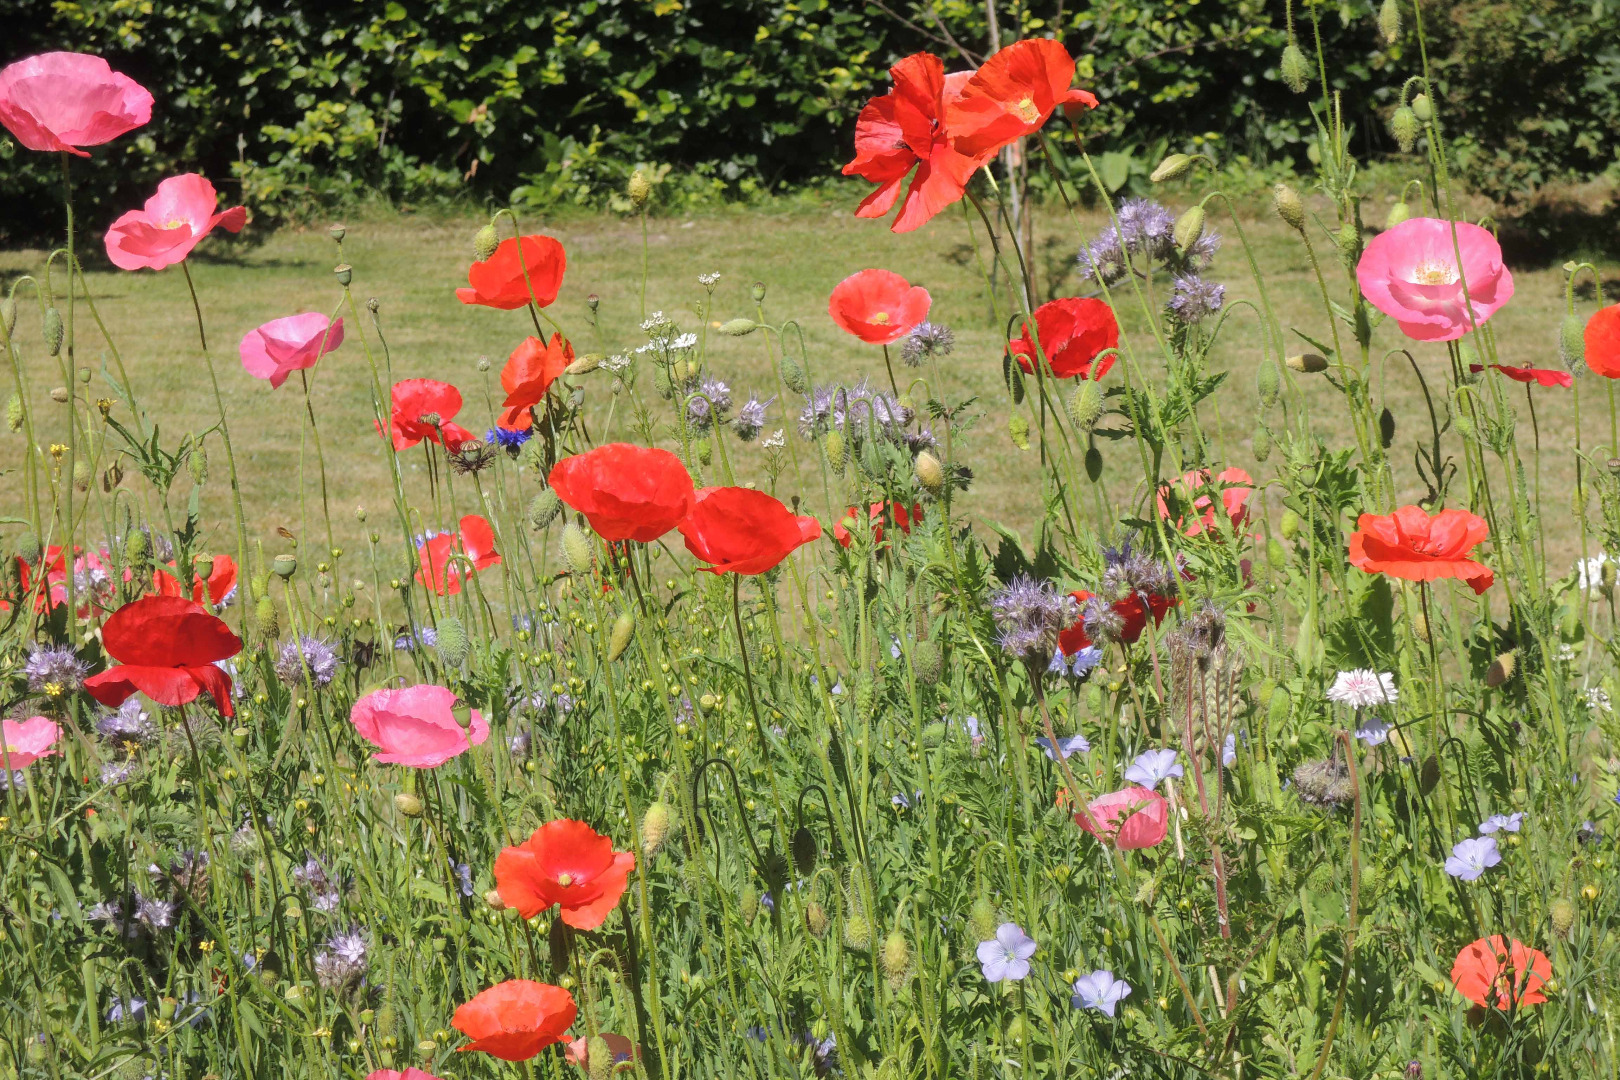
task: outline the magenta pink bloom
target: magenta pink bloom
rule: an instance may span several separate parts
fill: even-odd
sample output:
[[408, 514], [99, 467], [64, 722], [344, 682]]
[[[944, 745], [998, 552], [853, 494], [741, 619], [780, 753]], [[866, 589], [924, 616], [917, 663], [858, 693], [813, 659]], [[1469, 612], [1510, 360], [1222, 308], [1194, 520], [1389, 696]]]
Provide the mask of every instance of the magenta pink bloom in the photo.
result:
[[375, 691], [356, 702], [351, 711], [351, 721], [361, 736], [382, 749], [374, 758], [378, 762], [400, 764], [415, 768], [435, 768], [486, 740], [490, 732], [487, 723], [477, 710], [471, 710], [468, 726], [464, 729], [453, 714], [456, 695], [447, 688], [434, 685], [419, 685], [402, 689]]
[[159, 270], [183, 261], [200, 241], [217, 226], [238, 233], [246, 222], [246, 208], [238, 206], [216, 213], [217, 195], [211, 183], [199, 174], [188, 173], [163, 180], [152, 198], [148, 199], [141, 210], [128, 211], [117, 219], [106, 234], [105, 245], [109, 260], [124, 270], [146, 269]]
[[90, 156], [79, 147], [103, 144], [149, 122], [154, 99], [149, 92], [133, 80], [115, 71], [99, 56], [69, 52], [50, 52], [16, 61], [0, 71], [0, 122], [26, 148], [39, 151], [63, 151], [83, 157]]
[[1099, 840], [1112, 841], [1119, 850], [1132, 850], [1156, 846], [1166, 838], [1169, 809], [1167, 800], [1152, 789], [1139, 786], [1134, 786], [1103, 795], [1089, 802], [1085, 812], [1075, 814], [1075, 819], [1084, 831], [1097, 835]]
[[0, 768], [19, 770], [42, 758], [56, 754], [52, 748], [60, 736], [60, 729], [57, 724], [42, 716], [35, 716], [25, 721], [5, 720], [1, 722], [4, 758], [0, 763]]
[[1375, 307], [1395, 320], [1406, 337], [1421, 341], [1451, 341], [1482, 324], [1511, 299], [1515, 290], [1512, 275], [1503, 264], [1500, 246], [1489, 231], [1477, 225], [1434, 218], [1412, 218], [1376, 236], [1367, 246], [1357, 266], [1357, 279], [1364, 297]]
[[343, 341], [343, 319], [331, 320], [320, 312], [308, 312], [267, 322], [244, 335], [239, 350], [243, 366], [251, 376], [268, 380], [273, 388], [279, 388], [293, 371], [312, 368], [321, 357], [335, 350]]

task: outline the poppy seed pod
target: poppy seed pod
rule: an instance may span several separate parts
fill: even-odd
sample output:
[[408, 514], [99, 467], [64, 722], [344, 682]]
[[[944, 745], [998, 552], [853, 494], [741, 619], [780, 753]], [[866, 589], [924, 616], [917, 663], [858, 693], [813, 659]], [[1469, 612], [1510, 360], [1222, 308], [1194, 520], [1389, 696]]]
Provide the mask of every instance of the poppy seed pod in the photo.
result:
[[751, 287], [750, 292], [750, 296], [753, 302], [757, 304], [762, 303], [765, 298], [767, 290], [765, 284], [760, 281], [756, 281]]
[[1302, 373], [1319, 373], [1327, 369], [1328, 365], [1326, 358], [1314, 353], [1304, 353], [1288, 357], [1285, 363], [1292, 370]]
[[397, 811], [407, 817], [420, 817], [423, 812], [423, 805], [421, 799], [412, 793], [400, 792], [394, 796], [393, 802]]
[[1173, 229], [1173, 238], [1178, 248], [1186, 253], [1203, 235], [1206, 219], [1206, 214], [1201, 202], [1189, 207], [1177, 220]]
[[527, 509], [527, 518], [530, 525], [535, 531], [543, 531], [556, 519], [563, 505], [554, 490], [548, 489], [539, 493], [532, 498]]
[[562, 537], [562, 548], [565, 561], [571, 572], [576, 576], [584, 577], [591, 574], [595, 565], [595, 553], [594, 546], [588, 534], [576, 522], [569, 522], [564, 529]]
[[1279, 217], [1289, 226], [1297, 231], [1302, 231], [1304, 224], [1304, 208], [1302, 198], [1294, 188], [1284, 183], [1279, 183], [1274, 188], [1274, 208]]
[[911, 955], [909, 945], [904, 935], [896, 928], [888, 934], [884, 941], [881, 954], [881, 967], [892, 989], [897, 989], [907, 981], [911, 968]]
[[1559, 342], [1560, 358], [1567, 369], [1577, 376], [1585, 373], [1585, 324], [1577, 315], [1569, 314], [1560, 323]]
[[589, 293], [586, 298], [586, 303], [589, 310], [593, 314], [597, 312], [600, 302], [600, 297], [594, 293]]
[[729, 320], [718, 327], [719, 333], [727, 336], [738, 337], [745, 336], [759, 329], [759, 324], [750, 319], [740, 317]]
[[212, 556], [204, 554], [196, 556], [193, 561], [193, 569], [195, 577], [207, 581], [212, 575], [215, 561]]
[[1421, 132], [1421, 124], [1413, 108], [1407, 105], [1400, 105], [1390, 118], [1390, 133], [1403, 153], [1411, 152]]
[[499, 240], [494, 223], [490, 222], [478, 230], [473, 241], [474, 256], [476, 261], [481, 262], [485, 261], [492, 257], [498, 246]]
[[1191, 156], [1184, 153], [1174, 153], [1165, 157], [1153, 171], [1150, 176], [1151, 183], [1159, 183], [1178, 178], [1184, 175], [1191, 169], [1195, 159]]
[[1069, 395], [1066, 404], [1067, 411], [1076, 428], [1084, 433], [1092, 431], [1102, 416], [1104, 404], [1103, 394], [1099, 386], [1093, 381], [1088, 379], [1080, 382]]
[[644, 815], [640, 828], [640, 835], [642, 854], [645, 859], [651, 859], [656, 855], [670, 835], [673, 827], [673, 813], [669, 804], [661, 800], [650, 805]]
[[436, 648], [440, 663], [449, 668], [459, 668], [467, 659], [470, 649], [470, 644], [467, 633], [458, 617], [451, 615], [438, 619]]
[[626, 193], [634, 209], [640, 210], [650, 197], [652, 190], [652, 184], [645, 174], [639, 169], [633, 172], [626, 185]]
[[1402, 26], [1399, 0], [1384, 0], [1379, 12], [1378, 19], [1379, 30], [1384, 40], [1387, 45], [1394, 45], [1399, 38]]
[[1420, 93], [1414, 97], [1411, 103], [1412, 110], [1417, 119], [1424, 123], [1430, 122], [1434, 116], [1432, 101], [1428, 95]]
[[607, 658], [610, 663], [618, 660], [627, 649], [632, 640], [636, 625], [635, 617], [631, 611], [626, 610], [617, 617], [611, 629]]
[[945, 476], [942, 464], [931, 452], [925, 450], [919, 453], [914, 463], [914, 472], [920, 485], [929, 493], [937, 496], [944, 490]]
[[43, 318], [43, 337], [48, 349], [49, 355], [54, 357], [59, 355], [64, 340], [65, 330], [61, 312], [53, 305], [46, 309]]
[[1279, 64], [1279, 75], [1287, 86], [1296, 93], [1301, 93], [1306, 89], [1310, 78], [1310, 67], [1305, 55], [1296, 43], [1290, 41], [1283, 52]]
[[272, 571], [276, 576], [285, 580], [291, 578], [297, 570], [297, 559], [291, 554], [278, 554], [272, 561]]
[[345, 287], [349, 286], [352, 281], [353, 269], [351, 265], [346, 264], [340, 264], [334, 268], [333, 272], [340, 284]]

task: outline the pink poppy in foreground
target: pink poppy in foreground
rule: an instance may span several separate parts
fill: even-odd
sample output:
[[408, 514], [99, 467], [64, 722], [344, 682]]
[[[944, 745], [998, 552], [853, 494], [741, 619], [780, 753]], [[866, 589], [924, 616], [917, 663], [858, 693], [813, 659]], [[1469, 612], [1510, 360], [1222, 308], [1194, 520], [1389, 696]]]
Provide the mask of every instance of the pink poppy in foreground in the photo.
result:
[[442, 1080], [435, 1075], [413, 1067], [408, 1067], [402, 1071], [382, 1069], [371, 1072], [364, 1080]]
[[[1517, 367], [1492, 363], [1491, 368], [1511, 379], [1523, 383], [1534, 383], [1541, 386], [1570, 388], [1573, 384], [1573, 377], [1571, 373], [1554, 369], [1541, 369], [1530, 367]], [[1469, 368], [1470, 372], [1477, 373], [1484, 370], [1484, 365], [1470, 363]]]
[[[1179, 517], [1175, 523], [1189, 538], [1215, 529], [1215, 511], [1210, 489], [1217, 491], [1234, 533], [1247, 518], [1247, 502], [1253, 491], [1253, 478], [1243, 469], [1230, 467], [1221, 471], [1212, 483], [1208, 469], [1193, 470], [1181, 476], [1176, 483], [1178, 502], [1185, 507], [1189, 502], [1196, 516], [1189, 522]], [[1158, 513], [1168, 522], [1170, 513], [1165, 491], [1161, 489], [1157, 499]]]
[[1151, 789], [1139, 786], [1133, 786], [1097, 798], [1087, 804], [1088, 813], [1075, 813], [1075, 819], [1084, 831], [1098, 836], [1099, 840], [1112, 840], [1119, 850], [1132, 850], [1156, 846], [1166, 838], [1169, 812], [1167, 799]]
[[930, 294], [920, 286], [913, 286], [901, 275], [884, 269], [866, 269], [847, 277], [831, 292], [828, 311], [838, 326], [866, 343], [886, 345], [902, 339], [927, 318], [931, 302]]
[[149, 122], [154, 100], [149, 92], [129, 77], [113, 71], [104, 59], [96, 56], [69, 52], [50, 52], [16, 61], [0, 72], [0, 122], [26, 148], [39, 151], [63, 151], [83, 157], [90, 155], [79, 147], [103, 144]]
[[128, 211], [117, 219], [106, 234], [105, 245], [109, 260], [123, 270], [153, 269], [160, 270], [183, 261], [197, 244], [217, 226], [233, 233], [241, 231], [246, 222], [246, 208], [240, 205], [216, 213], [217, 195], [211, 183], [199, 174], [188, 173], [163, 180], [154, 195], [145, 202], [143, 209]]
[[1500, 246], [1491, 232], [1475, 224], [1432, 218], [1412, 218], [1376, 236], [1367, 246], [1356, 269], [1359, 287], [1370, 304], [1395, 320], [1406, 337], [1421, 341], [1451, 341], [1482, 324], [1511, 299], [1515, 291], [1512, 275], [1503, 264]]
[[255, 378], [268, 380], [273, 388], [279, 388], [294, 371], [312, 368], [320, 358], [338, 348], [343, 340], [343, 325], [341, 317], [333, 321], [320, 312], [309, 312], [269, 321], [248, 332], [241, 341], [239, 352], [244, 369]]
[[434, 685], [420, 685], [401, 689], [375, 691], [356, 702], [351, 711], [351, 721], [361, 736], [382, 749], [373, 758], [378, 762], [399, 764], [415, 768], [435, 768], [488, 739], [489, 727], [479, 711], [471, 710], [468, 727], [463, 729], [452, 712], [457, 696], [447, 688]]
[[0, 768], [19, 770], [44, 757], [55, 755], [57, 751], [52, 748], [60, 736], [60, 726], [43, 716], [35, 716], [25, 721], [4, 720], [0, 725], [0, 740], [3, 744], [3, 757], [0, 761]]

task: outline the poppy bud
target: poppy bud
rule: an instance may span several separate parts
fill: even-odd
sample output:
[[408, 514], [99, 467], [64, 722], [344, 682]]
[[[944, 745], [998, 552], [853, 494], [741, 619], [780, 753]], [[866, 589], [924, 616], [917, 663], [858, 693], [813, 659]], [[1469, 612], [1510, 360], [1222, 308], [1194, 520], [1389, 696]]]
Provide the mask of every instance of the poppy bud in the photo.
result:
[[1301, 373], [1318, 373], [1327, 369], [1328, 365], [1326, 358], [1314, 353], [1304, 353], [1286, 358], [1285, 364], [1291, 369]]
[[1252, 452], [1256, 460], [1263, 463], [1268, 459], [1272, 448], [1272, 438], [1270, 430], [1262, 423], [1256, 429], [1252, 439]]
[[673, 813], [669, 804], [660, 800], [650, 805], [644, 815], [640, 828], [642, 853], [645, 859], [650, 859], [655, 856], [671, 833], [673, 825]]
[[642, 209], [652, 193], [652, 183], [642, 171], [638, 169], [631, 174], [626, 186], [626, 193], [634, 209], [638, 210]]
[[297, 559], [291, 554], [278, 554], [272, 561], [272, 571], [276, 576], [285, 580], [291, 578], [297, 570]]
[[926, 450], [920, 452], [914, 462], [914, 472], [919, 483], [929, 493], [938, 496], [945, 488], [945, 475], [941, 462], [930, 452]]
[[1177, 247], [1186, 253], [1199, 240], [1204, 231], [1206, 216], [1202, 203], [1198, 203], [1191, 206], [1182, 214], [1175, 224], [1173, 231], [1173, 238]]
[[1579, 317], [1572, 314], [1565, 316], [1560, 325], [1559, 347], [1561, 359], [1566, 368], [1578, 376], [1584, 374], [1585, 366], [1584, 324]]
[[746, 926], [751, 926], [757, 917], [760, 905], [758, 893], [753, 886], [749, 886], [744, 889], [739, 905], [739, 913]]
[[1558, 937], [1567, 939], [1574, 922], [1576, 913], [1574, 906], [1568, 899], [1560, 897], [1552, 902], [1549, 908], [1549, 914], [1552, 930]]
[[475, 260], [481, 262], [489, 259], [496, 251], [499, 241], [494, 222], [489, 222], [478, 230], [473, 241], [473, 247]]
[[565, 562], [570, 570], [575, 576], [583, 577], [591, 575], [595, 565], [595, 555], [594, 546], [588, 534], [576, 522], [569, 522], [562, 533], [562, 548]]
[[1387, 45], [1394, 45], [1399, 38], [1401, 30], [1401, 15], [1399, 5], [1399, 0], [1384, 0], [1379, 12], [1378, 19], [1379, 30], [1384, 40]]
[[14, 297], [8, 295], [4, 300], [0, 300], [0, 322], [3, 326], [5, 334], [9, 337], [15, 327], [17, 319], [17, 305]]
[[1304, 54], [1295, 42], [1290, 41], [1282, 54], [1279, 65], [1279, 74], [1286, 85], [1296, 93], [1302, 93], [1306, 88], [1310, 79], [1310, 66]]
[[840, 431], [834, 429], [828, 431], [822, 439], [822, 447], [828, 467], [834, 475], [840, 476], [844, 473], [845, 457], [844, 439]]
[[1280, 519], [1280, 530], [1284, 540], [1292, 540], [1297, 536], [1302, 523], [1299, 514], [1292, 510], [1286, 510]]
[[353, 269], [351, 265], [346, 264], [340, 264], [334, 268], [333, 272], [340, 284], [345, 287], [351, 285]]
[[404, 816], [413, 818], [421, 816], [423, 812], [422, 800], [413, 794], [405, 792], [400, 792], [394, 796], [393, 800], [396, 810]]
[[1341, 257], [1347, 268], [1353, 272], [1359, 260], [1361, 249], [1361, 238], [1359, 226], [1353, 218], [1344, 222], [1335, 238]]
[[25, 419], [25, 406], [20, 395], [13, 393], [8, 401], [6, 411], [6, 423], [9, 430], [16, 433], [23, 427]]
[[583, 355], [568, 365], [563, 371], [563, 375], [581, 375], [589, 373], [599, 368], [604, 358], [599, 354], [590, 353]]
[[918, 683], [927, 687], [937, 685], [942, 673], [942, 655], [938, 642], [934, 639], [923, 639], [914, 644], [912, 656], [914, 674]]
[[587, 1046], [587, 1069], [589, 1080], [608, 1080], [613, 1074], [614, 1061], [612, 1052], [605, 1038], [599, 1034], [589, 1039]]
[[845, 919], [842, 933], [844, 945], [851, 950], [864, 951], [870, 947], [872, 940], [872, 929], [870, 921], [860, 912], [852, 912]]
[[1379, 418], [1379, 433], [1381, 446], [1386, 450], [1391, 446], [1396, 432], [1396, 425], [1393, 413], [1386, 406], [1381, 412]]
[[1256, 373], [1256, 386], [1257, 396], [1262, 410], [1267, 410], [1275, 406], [1280, 396], [1281, 380], [1280, 374], [1274, 362], [1269, 359], [1263, 359]]
[[1417, 119], [1424, 123], [1430, 122], [1435, 117], [1432, 102], [1427, 94], [1420, 93], [1413, 98], [1411, 105], [1412, 110]]
[[1009, 418], [1008, 433], [1012, 442], [1020, 451], [1029, 451], [1029, 425], [1027, 419], [1020, 414], [1014, 414]]
[[973, 944], [994, 939], [1001, 920], [999, 915], [989, 898], [981, 895], [972, 904], [969, 914], [969, 930]]
[[805, 915], [806, 927], [813, 936], [819, 939], [824, 937], [830, 925], [830, 920], [824, 907], [817, 901], [813, 899], [806, 904]]
[[81, 492], [88, 491], [93, 476], [90, 464], [87, 460], [80, 458], [75, 461], [73, 469], [73, 482], [76, 489]]
[[498, 889], [491, 889], [484, 894], [484, 900], [488, 909], [498, 912], [506, 909], [507, 905], [500, 895]]
[[1613, 562], [1605, 562], [1601, 568], [1599, 576], [1600, 589], [1606, 597], [1613, 593], [1616, 580], [1616, 570]]
[[729, 320], [717, 328], [722, 335], [737, 337], [746, 336], [759, 328], [759, 324], [749, 319], [740, 317]]
[[1468, 441], [1476, 438], [1476, 426], [1472, 417], [1468, 411], [1460, 409], [1453, 414], [1453, 422], [1459, 434]]
[[1077, 429], [1083, 432], [1092, 432], [1102, 415], [1104, 404], [1103, 393], [1095, 381], [1088, 379], [1080, 381], [1068, 397], [1066, 404], [1068, 414]]
[[803, 369], [798, 362], [784, 355], [779, 364], [780, 372], [784, 385], [793, 392], [802, 394], [808, 393], [809, 387], [808, 381]]
[[884, 941], [881, 956], [881, 967], [892, 989], [898, 990], [907, 980], [910, 973], [911, 963], [911, 956], [908, 942], [897, 928], [888, 934]]
[[631, 611], [626, 610], [618, 616], [611, 629], [607, 658], [610, 663], [619, 659], [628, 647], [632, 639], [636, 625], [635, 617]]
[[125, 560], [127, 564], [138, 567], [144, 565], [151, 552], [149, 539], [145, 532], [139, 529], [131, 529], [126, 536], [124, 548]]
[[550, 525], [558, 515], [562, 507], [561, 501], [554, 491], [547, 489], [537, 494], [530, 502], [527, 509], [527, 519], [532, 529], [542, 531]]
[[470, 653], [470, 644], [467, 633], [460, 620], [452, 614], [438, 619], [436, 647], [438, 657], [442, 665], [449, 668], [460, 668]]
[[1283, 569], [1287, 563], [1287, 551], [1283, 544], [1275, 538], [1268, 540], [1266, 556], [1268, 564], [1274, 569]]
[[762, 303], [765, 298], [767, 290], [765, 285], [762, 281], [757, 281], [751, 286], [750, 293], [752, 301], [757, 304]]
[[53, 387], [49, 394], [52, 400], [60, 404], [64, 404], [70, 401], [72, 396], [68, 388], [64, 386]]
[[1410, 208], [1404, 200], [1399, 200], [1392, 205], [1385, 222], [1385, 230], [1391, 229], [1405, 221], [1410, 217]]
[[570, 938], [571, 934], [567, 925], [559, 917], [550, 923], [548, 938], [549, 961], [554, 975], [560, 979], [566, 977], [565, 973], [569, 970], [571, 957]]
[[1516, 667], [1516, 655], [1514, 651], [1510, 650], [1497, 656], [1488, 667], [1484, 680], [1485, 685], [1491, 689], [1500, 686], [1512, 678]]
[[801, 826], [793, 833], [790, 842], [790, 848], [795, 868], [802, 877], [809, 877], [814, 871], [819, 853], [815, 836], [807, 827]]
[[1159, 183], [1178, 178], [1186, 174], [1191, 168], [1195, 160], [1192, 156], [1182, 153], [1174, 153], [1165, 157], [1153, 171], [1150, 176], [1151, 183]]
[[187, 461], [189, 475], [194, 485], [200, 487], [205, 486], [208, 475], [208, 460], [205, 448], [199, 443], [193, 447]]
[[53, 305], [46, 308], [43, 318], [43, 335], [50, 356], [54, 357], [59, 355], [64, 340], [65, 330], [61, 312]]
[[1302, 231], [1304, 226], [1304, 208], [1302, 198], [1296, 190], [1286, 183], [1279, 183], [1273, 188], [1274, 208], [1279, 217], [1289, 226], [1297, 231]]
[[1421, 132], [1421, 124], [1412, 106], [1400, 105], [1390, 118], [1390, 133], [1403, 153], [1411, 152]]
[[706, 466], [712, 464], [713, 448], [711, 440], [707, 438], [702, 438], [695, 441], [692, 448], [694, 454], [701, 465]]

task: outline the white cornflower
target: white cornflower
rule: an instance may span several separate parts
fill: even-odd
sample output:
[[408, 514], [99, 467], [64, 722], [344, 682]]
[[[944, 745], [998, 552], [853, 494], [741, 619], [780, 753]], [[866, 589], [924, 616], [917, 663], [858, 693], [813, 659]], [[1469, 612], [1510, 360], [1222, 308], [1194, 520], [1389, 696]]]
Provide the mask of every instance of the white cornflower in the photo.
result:
[[1366, 668], [1338, 672], [1334, 683], [1326, 695], [1329, 700], [1360, 709], [1382, 704], [1393, 704], [1399, 695], [1394, 685], [1392, 672], [1377, 673]]
[[1611, 710], [1610, 696], [1601, 687], [1592, 687], [1587, 690], [1585, 696], [1586, 704], [1589, 710], [1606, 712]]
[[1583, 593], [1595, 590], [1601, 586], [1601, 574], [1603, 566], [1609, 561], [1606, 553], [1601, 552], [1594, 556], [1578, 560], [1575, 565], [1574, 569], [1576, 576], [1577, 586]]

